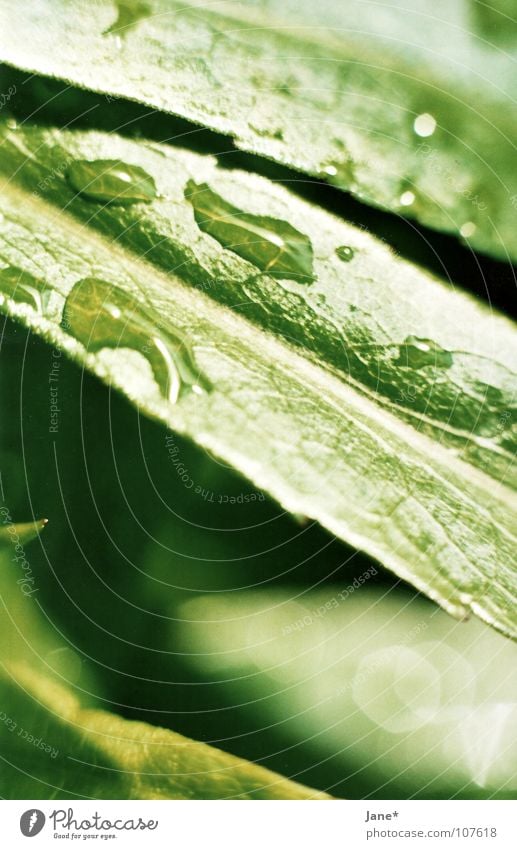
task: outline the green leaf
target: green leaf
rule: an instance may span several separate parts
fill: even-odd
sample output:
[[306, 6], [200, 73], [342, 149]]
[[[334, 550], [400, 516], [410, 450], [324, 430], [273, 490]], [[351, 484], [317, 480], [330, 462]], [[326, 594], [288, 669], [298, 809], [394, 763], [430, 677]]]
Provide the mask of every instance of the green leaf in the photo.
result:
[[324, 794], [288, 780], [266, 769], [175, 733], [138, 722], [131, 722], [95, 708], [96, 700], [88, 692], [93, 683], [83, 679], [74, 686], [79, 659], [63, 641], [48, 614], [42, 615], [36, 596], [28, 597], [12, 579], [10, 558], [5, 551], [0, 559], [0, 632], [2, 655], [0, 675], [0, 762], [0, 795], [10, 799], [64, 798], [143, 799], [303, 799], [330, 798]]
[[[114, 135], [5, 127], [0, 165], [7, 177], [1, 196], [0, 258], [6, 266], [18, 268], [47, 283], [50, 293], [43, 315], [13, 293], [12, 280], [4, 291], [3, 308], [127, 395], [140, 408], [221, 457], [277, 499], [290, 512], [313, 517], [338, 536], [375, 557], [458, 616], [470, 610], [507, 634], [516, 635], [513, 551], [512, 438], [516, 336], [510, 323], [398, 258], [372, 237], [299, 200], [282, 188], [254, 175], [219, 169], [212, 158], [145, 142], [130, 142]], [[311, 240], [315, 281], [276, 278], [234, 252], [199, 227], [186, 189], [190, 180], [210, 186], [211, 193], [249, 215], [284, 222]], [[78, 195], [65, 175], [75, 159], [137, 165], [155, 182], [159, 197], [141, 204], [97, 203]], [[353, 260], [339, 258], [344, 245], [353, 247]], [[169, 376], [157, 385], [156, 374]]]
[[[258, 324], [302, 348], [305, 355], [323, 362], [375, 400], [497, 479], [514, 484], [513, 458], [516, 447], [515, 408], [516, 335], [511, 324], [414, 267], [396, 259], [391, 251], [359, 229], [336, 220], [270, 182], [242, 172], [221, 170], [214, 159], [161, 145], [130, 142], [111, 134], [38, 130], [35, 126], [9, 127], [9, 122], [0, 125], [2, 148], [0, 169], [31, 193], [61, 207], [104, 235], [176, 276]], [[117, 162], [131, 174], [134, 168], [157, 188], [159, 196], [153, 203], [122, 202], [118, 187], [110, 201], [91, 203], [70, 179], [77, 161], [104, 175], [107, 162]], [[9, 255], [9, 267], [0, 272], [0, 288], [12, 298], [26, 302], [27, 279]], [[141, 349], [150, 333], [149, 323], [161, 323], [156, 308], [135, 343]], [[203, 179], [202, 187], [193, 192], [193, 175]], [[33, 268], [32, 288], [43, 288]], [[134, 319], [123, 331], [135, 333]], [[257, 232], [256, 220], [269, 223]], [[94, 333], [103, 332], [98, 321]]]
[[137, 799], [319, 799], [331, 798], [325, 794], [284, 778], [266, 769], [170, 731], [139, 722], [127, 721], [105, 711], [82, 707], [69, 689], [22, 666], [10, 667], [10, 677], [0, 678], [0, 690], [4, 704], [8, 705], [9, 719], [0, 723], [0, 747], [2, 763], [0, 790], [3, 798], [20, 799], [50, 798]]
[[497, 34], [508, 27], [495, 27], [479, 5], [460, 0], [446, 5], [441, 16], [430, 16], [422, 3], [403, 14], [390, 4], [325, 3], [325, 27], [321, 26], [322, 8], [306, 3], [236, 3], [221, 3], [213, 10], [190, 2], [90, 3], [85, 0], [55, 0], [21, 6], [11, 0], [2, 0], [0, 6], [9, 36], [1, 47], [0, 58], [18, 68], [59, 78], [74, 85], [148, 104], [233, 137], [237, 146], [328, 181], [365, 201], [465, 238], [473, 247], [501, 258], [517, 258], [517, 238], [513, 222], [517, 191], [512, 140], [517, 133], [517, 114], [513, 101], [512, 64], [507, 54], [515, 55], [514, 29], [501, 50]]

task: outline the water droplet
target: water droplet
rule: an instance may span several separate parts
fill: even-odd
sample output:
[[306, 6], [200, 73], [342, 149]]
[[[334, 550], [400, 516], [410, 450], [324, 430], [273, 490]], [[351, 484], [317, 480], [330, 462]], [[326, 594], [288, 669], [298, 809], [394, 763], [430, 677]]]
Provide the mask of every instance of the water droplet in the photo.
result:
[[341, 246], [337, 247], [335, 252], [339, 259], [345, 262], [349, 262], [353, 259], [355, 254], [354, 249], [346, 245]]
[[421, 137], [429, 137], [434, 133], [437, 125], [436, 119], [430, 113], [422, 113], [415, 118], [413, 126], [416, 134]]
[[9, 266], [0, 270], [0, 293], [4, 295], [18, 303], [23, 303], [27, 304], [40, 313], [44, 312], [50, 293], [50, 289], [45, 282], [36, 278], [28, 272], [14, 266]]
[[463, 238], [468, 238], [472, 236], [477, 229], [475, 224], [471, 221], [467, 221], [462, 225], [460, 229], [460, 233]]
[[[321, 165], [319, 172], [324, 178], [328, 178], [329, 182], [334, 185], [345, 186], [349, 186], [355, 182], [355, 165], [349, 155], [346, 154], [340, 158], [333, 159]], [[344, 146], [341, 147], [344, 151]]]
[[85, 346], [88, 351], [96, 352], [104, 348], [130, 348], [141, 352], [149, 361], [156, 381], [164, 397], [174, 404], [182, 396], [191, 392], [201, 394], [211, 389], [209, 381], [200, 373], [188, 344], [178, 331], [169, 329], [158, 314], [141, 304], [133, 297], [116, 286], [98, 278], [84, 278], [76, 283], [67, 298], [63, 315], [62, 326]]
[[115, 37], [119, 39], [125, 36], [130, 29], [134, 27], [139, 22], [150, 15], [152, 11], [150, 5], [145, 2], [139, 2], [139, 0], [119, 0], [116, 3], [118, 13], [116, 19], [103, 33], [103, 35], [109, 35], [116, 34]]
[[429, 366], [440, 368], [450, 368], [453, 363], [453, 358], [452, 353], [431, 340], [410, 335], [405, 339], [403, 344], [399, 346], [399, 356], [396, 363], [405, 367], [417, 369]]
[[18, 125], [17, 121], [13, 118], [9, 118], [6, 122], [6, 125], [9, 130], [16, 130], [18, 129]]
[[280, 277], [294, 279], [301, 283], [312, 283], [315, 278], [313, 271], [313, 251], [310, 239], [285, 221], [267, 216], [260, 216], [244, 212], [226, 201], [210, 189], [207, 184], [197, 184], [190, 180], [186, 187], [185, 196], [193, 206], [195, 219], [200, 229], [215, 238], [225, 248], [232, 251], [269, 274]]
[[69, 181], [75, 190], [89, 199], [123, 205], [141, 202], [150, 202], [156, 197], [157, 193], [153, 178], [142, 168], [115, 160], [76, 160], [68, 168], [66, 174]]
[[399, 202], [401, 206], [408, 206], [412, 205], [415, 200], [415, 195], [412, 191], [408, 190], [404, 192], [400, 195]]

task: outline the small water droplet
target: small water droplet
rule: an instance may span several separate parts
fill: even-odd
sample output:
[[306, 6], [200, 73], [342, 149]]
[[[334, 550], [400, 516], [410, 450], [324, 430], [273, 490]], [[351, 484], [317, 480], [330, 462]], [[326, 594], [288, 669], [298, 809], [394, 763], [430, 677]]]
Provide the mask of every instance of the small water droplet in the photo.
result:
[[180, 332], [167, 328], [159, 315], [116, 286], [98, 278], [84, 278], [76, 283], [67, 298], [63, 315], [62, 326], [85, 346], [88, 351], [96, 352], [104, 348], [130, 348], [141, 352], [149, 361], [156, 381], [163, 396], [173, 403], [187, 393], [201, 394], [211, 390], [210, 382], [200, 373], [190, 348]]
[[466, 239], [471, 237], [475, 232], [477, 228], [475, 224], [471, 221], [467, 221], [461, 226], [460, 231], [461, 236]]
[[319, 172], [324, 178], [328, 178], [329, 182], [334, 185], [345, 186], [352, 185], [355, 181], [355, 168], [354, 163], [350, 157], [346, 154], [340, 158], [333, 159], [321, 165]]
[[17, 121], [13, 118], [9, 118], [8, 120], [7, 118], [6, 124], [7, 128], [11, 130], [16, 130], [18, 129], [18, 125]]
[[339, 259], [345, 262], [350, 262], [354, 257], [355, 253], [353, 248], [347, 245], [343, 245], [336, 248], [335, 252]]
[[18, 303], [23, 303], [27, 304], [40, 313], [44, 312], [51, 291], [44, 281], [39, 280], [29, 273], [21, 269], [14, 266], [9, 266], [0, 270], [0, 293]]
[[82, 195], [90, 199], [124, 205], [140, 202], [151, 202], [157, 195], [156, 187], [152, 177], [140, 167], [114, 160], [76, 160], [67, 169], [66, 176], [75, 190]]
[[269, 274], [288, 279], [294, 279], [301, 283], [310, 283], [314, 281], [312, 244], [309, 238], [283, 220], [246, 213], [226, 201], [220, 196], [211, 190], [207, 184], [197, 184], [190, 180], [186, 187], [185, 196], [193, 206], [195, 220], [201, 230], [216, 239], [225, 248], [232, 251]]
[[413, 126], [416, 134], [421, 137], [430, 137], [435, 131], [437, 124], [436, 120], [430, 113], [422, 113], [415, 118]]
[[401, 206], [408, 206], [412, 205], [415, 200], [415, 195], [412, 191], [408, 190], [404, 192], [400, 195], [399, 202]]
[[399, 356], [396, 363], [405, 367], [417, 369], [429, 366], [441, 368], [450, 368], [453, 364], [453, 357], [451, 352], [443, 348], [432, 340], [418, 337], [411, 335], [405, 339], [403, 344], [399, 346]]
[[121, 43], [121, 38], [125, 36], [129, 30], [133, 28], [143, 19], [151, 15], [152, 9], [148, 3], [137, 0], [119, 0], [116, 3], [118, 15], [116, 19], [103, 33], [103, 35], [113, 35]]

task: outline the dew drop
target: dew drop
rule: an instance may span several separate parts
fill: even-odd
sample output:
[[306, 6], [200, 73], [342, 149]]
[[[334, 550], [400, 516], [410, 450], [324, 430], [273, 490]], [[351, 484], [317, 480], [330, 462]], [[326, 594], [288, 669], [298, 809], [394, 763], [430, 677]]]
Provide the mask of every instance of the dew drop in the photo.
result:
[[82, 195], [93, 200], [107, 202], [120, 205], [125, 205], [140, 202], [151, 202], [157, 195], [156, 187], [152, 177], [140, 167], [114, 160], [76, 160], [67, 169], [66, 176], [75, 190]]
[[96, 352], [104, 348], [130, 348], [143, 354], [148, 360], [162, 395], [172, 403], [189, 393], [202, 394], [211, 390], [211, 385], [198, 369], [189, 346], [180, 332], [167, 327], [159, 315], [116, 286], [97, 278], [84, 278], [76, 283], [67, 298], [63, 314], [62, 326], [91, 352]]
[[415, 134], [421, 137], [430, 137], [435, 131], [437, 124], [436, 120], [430, 113], [422, 113], [415, 118], [413, 126]]
[[286, 279], [294, 279], [301, 283], [312, 283], [315, 278], [313, 271], [313, 251], [310, 239], [285, 221], [267, 216], [260, 216], [244, 212], [231, 204], [210, 189], [206, 183], [198, 184], [190, 180], [186, 187], [185, 196], [193, 206], [195, 220], [201, 230], [214, 238], [225, 248], [232, 251], [269, 274]]
[[415, 200], [415, 194], [411, 191], [407, 190], [401, 194], [400, 199], [399, 197], [399, 202], [401, 206], [411, 206]]
[[477, 229], [475, 224], [471, 221], [467, 221], [462, 225], [460, 229], [460, 233], [463, 238], [470, 238], [474, 234]]
[[453, 364], [453, 357], [451, 352], [443, 348], [432, 340], [411, 335], [405, 339], [403, 344], [399, 346], [399, 357], [395, 362], [399, 365], [410, 368], [417, 369], [429, 366], [449, 369]]
[[345, 262], [350, 262], [354, 257], [355, 253], [353, 248], [347, 245], [343, 245], [336, 248], [335, 252], [339, 259]]
[[29, 273], [21, 269], [14, 266], [9, 266], [0, 270], [0, 293], [6, 296], [17, 303], [23, 303], [27, 304], [40, 313], [44, 312], [51, 291], [44, 281], [39, 280]]
[[[333, 185], [348, 186], [355, 182], [355, 176], [354, 163], [347, 154], [331, 160], [326, 163], [321, 165], [319, 172], [324, 178], [328, 178]], [[345, 150], [343, 144], [341, 149]]]

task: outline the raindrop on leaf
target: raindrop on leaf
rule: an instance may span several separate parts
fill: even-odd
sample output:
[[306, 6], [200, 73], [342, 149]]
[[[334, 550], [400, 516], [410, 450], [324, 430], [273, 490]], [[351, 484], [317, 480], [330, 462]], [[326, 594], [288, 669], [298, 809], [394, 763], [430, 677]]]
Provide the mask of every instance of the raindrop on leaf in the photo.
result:
[[43, 313], [50, 293], [50, 289], [46, 284], [29, 273], [21, 269], [14, 266], [9, 266], [0, 270], [0, 293], [9, 298], [17, 303], [23, 303], [27, 304], [37, 311]]
[[177, 331], [166, 327], [160, 316], [151, 309], [144, 306], [135, 298], [116, 286], [98, 278], [84, 278], [76, 283], [67, 298], [64, 309], [62, 326], [91, 352], [96, 352], [104, 348], [130, 348], [139, 352], [148, 359], [155, 379], [163, 396], [173, 403], [188, 393], [203, 394], [211, 389], [210, 383], [199, 371], [189, 346], [183, 336]]
[[126, 205], [139, 202], [150, 202], [156, 197], [157, 193], [153, 178], [142, 168], [115, 160], [75, 160], [67, 170], [67, 178], [76, 191], [87, 198], [98, 201], [122, 205]]
[[344, 245], [337, 247], [335, 252], [339, 259], [345, 262], [349, 262], [353, 259], [355, 254], [354, 249], [349, 246]]
[[475, 232], [477, 228], [475, 224], [471, 221], [467, 221], [461, 226], [460, 231], [461, 236], [466, 239], [471, 237]]
[[315, 278], [313, 271], [313, 251], [310, 239], [285, 221], [267, 216], [254, 215], [243, 211], [232, 205], [210, 189], [207, 184], [197, 184], [190, 180], [186, 188], [185, 196], [193, 206], [195, 219], [200, 229], [215, 238], [225, 248], [232, 251], [269, 274], [280, 277], [294, 279], [301, 283], [312, 283]]
[[415, 195], [412, 191], [406, 190], [408, 191], [403, 192], [399, 199], [400, 206], [410, 206], [414, 203], [415, 199]]

